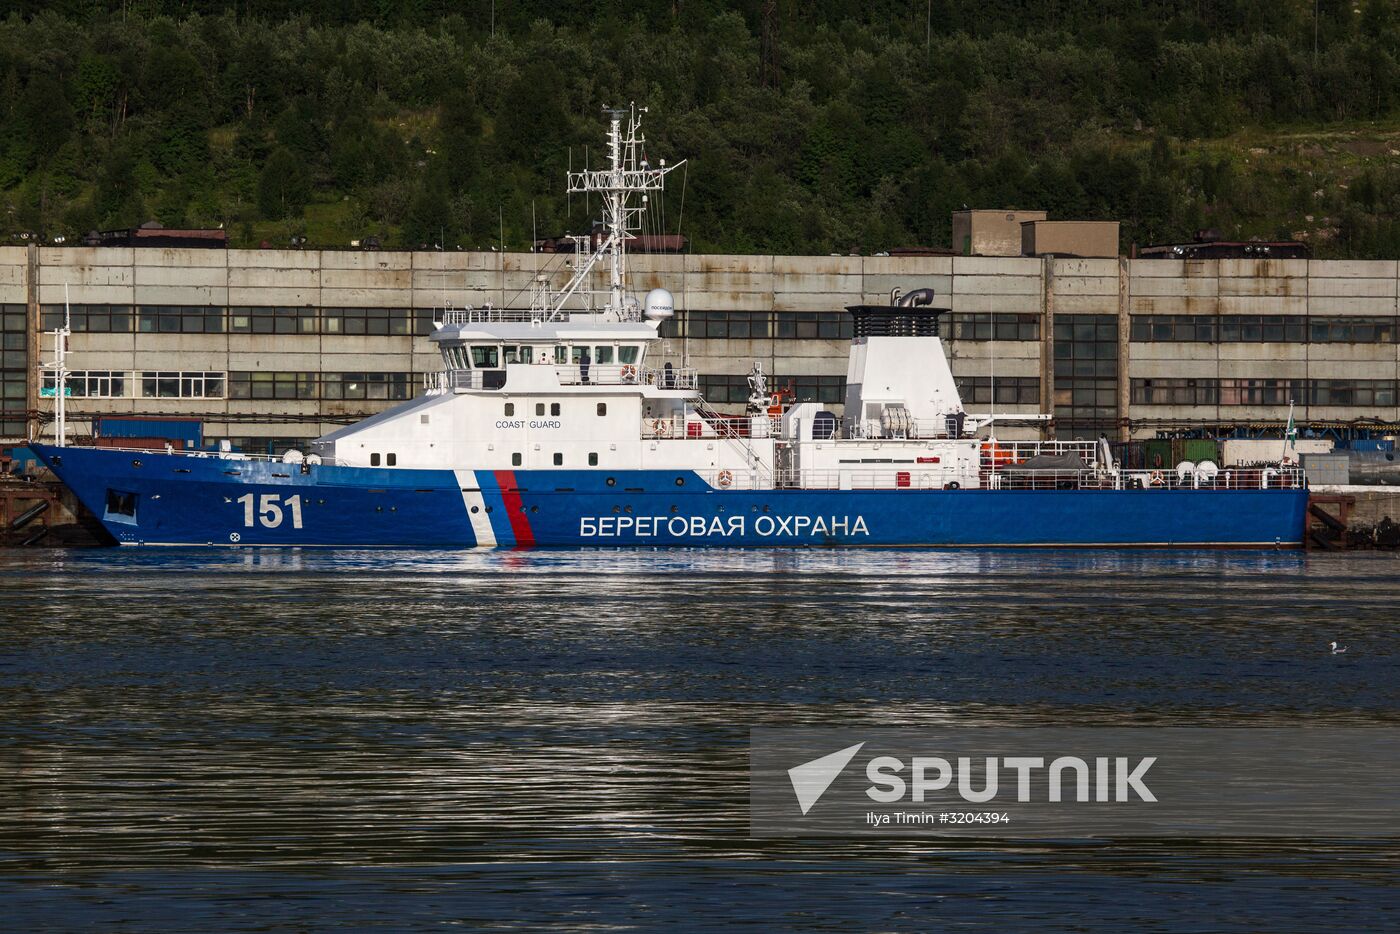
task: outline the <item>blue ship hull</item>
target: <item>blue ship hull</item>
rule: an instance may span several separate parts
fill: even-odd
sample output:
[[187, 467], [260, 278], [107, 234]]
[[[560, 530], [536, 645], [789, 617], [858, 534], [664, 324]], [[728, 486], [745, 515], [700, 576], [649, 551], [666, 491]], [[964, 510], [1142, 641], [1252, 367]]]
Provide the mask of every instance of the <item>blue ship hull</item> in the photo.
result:
[[678, 546], [1149, 547], [1296, 547], [1302, 542], [1307, 502], [1306, 489], [1232, 490], [716, 490], [689, 471], [456, 471], [315, 466], [99, 449], [34, 445], [35, 451], [121, 544], [382, 547]]

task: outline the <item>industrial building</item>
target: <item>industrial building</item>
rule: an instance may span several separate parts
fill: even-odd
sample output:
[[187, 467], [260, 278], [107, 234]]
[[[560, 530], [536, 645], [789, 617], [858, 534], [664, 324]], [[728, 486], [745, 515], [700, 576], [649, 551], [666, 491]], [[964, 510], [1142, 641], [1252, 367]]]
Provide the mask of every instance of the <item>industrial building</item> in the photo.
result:
[[[1010, 424], [1007, 431], [1125, 439], [1201, 430], [1231, 436], [1280, 431], [1291, 407], [1304, 431], [1381, 436], [1396, 429], [1400, 355], [1397, 263], [1276, 259], [1151, 259], [940, 255], [823, 257], [642, 254], [629, 259], [634, 288], [667, 287], [675, 293], [677, 316], [664, 326], [667, 359], [698, 369], [702, 392], [720, 407], [739, 407], [747, 394], [745, 375], [757, 359], [777, 386], [840, 411], [851, 326], [845, 305], [887, 302], [892, 289], [934, 288], [953, 367], [970, 411], [1012, 416], [1052, 415], [1054, 422]], [[441, 361], [426, 337], [443, 305], [526, 307], [537, 276], [558, 274], [569, 254], [317, 251], [28, 246], [0, 248], [0, 324], [3, 328], [0, 431], [8, 441], [48, 433], [56, 388], [41, 378], [37, 363], [52, 356], [50, 330], [62, 319], [65, 286], [72, 305], [69, 407], [73, 435], [83, 436], [98, 414], [203, 420], [205, 441], [231, 439], [246, 450], [274, 450], [304, 441], [414, 395]], [[1003, 241], [1020, 243], [1027, 218], [1000, 212]]]

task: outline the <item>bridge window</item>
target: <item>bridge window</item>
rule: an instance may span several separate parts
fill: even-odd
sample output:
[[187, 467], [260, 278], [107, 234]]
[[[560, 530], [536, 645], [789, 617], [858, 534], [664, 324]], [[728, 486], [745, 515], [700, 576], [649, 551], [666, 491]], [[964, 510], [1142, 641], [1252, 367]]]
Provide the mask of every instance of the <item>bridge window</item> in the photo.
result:
[[471, 349], [472, 365], [477, 368], [497, 368], [499, 364], [499, 347], [495, 345], [473, 345]]
[[594, 362], [601, 365], [613, 364], [614, 354], [614, 347], [610, 345], [601, 345], [594, 348]]
[[640, 348], [635, 345], [623, 345], [618, 348], [618, 354], [619, 362], [623, 364], [633, 364], [637, 363], [640, 353]]

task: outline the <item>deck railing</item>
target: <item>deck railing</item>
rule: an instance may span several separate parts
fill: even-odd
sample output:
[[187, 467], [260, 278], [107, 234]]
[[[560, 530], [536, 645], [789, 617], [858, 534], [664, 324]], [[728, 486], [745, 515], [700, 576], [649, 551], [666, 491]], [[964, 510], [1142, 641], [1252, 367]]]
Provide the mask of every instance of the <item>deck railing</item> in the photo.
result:
[[586, 368], [580, 364], [564, 365], [555, 364], [555, 369], [561, 385], [647, 385], [663, 389], [694, 390], [698, 381], [697, 370], [687, 367], [666, 369], [628, 364], [589, 364]]

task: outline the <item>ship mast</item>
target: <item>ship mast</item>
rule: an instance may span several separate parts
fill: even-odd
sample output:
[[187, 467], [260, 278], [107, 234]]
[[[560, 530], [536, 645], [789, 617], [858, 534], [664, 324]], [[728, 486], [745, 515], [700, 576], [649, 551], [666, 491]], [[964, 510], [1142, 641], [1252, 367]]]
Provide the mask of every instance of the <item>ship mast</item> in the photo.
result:
[[[565, 303], [587, 280], [595, 266], [606, 258], [609, 271], [609, 285], [604, 313], [610, 320], [638, 320], [641, 312], [635, 303], [629, 303], [626, 293], [626, 241], [633, 232], [640, 230], [650, 192], [663, 190], [665, 176], [685, 162], [668, 165], [662, 159], [654, 169], [645, 157], [645, 138], [641, 131], [641, 115], [647, 111], [634, 105], [626, 109], [611, 108], [606, 111], [609, 118], [608, 144], [609, 164], [605, 169], [567, 172], [568, 193], [599, 193], [602, 197], [606, 235], [587, 260], [577, 266], [568, 284], [540, 309], [551, 321], [563, 314]], [[633, 204], [632, 195], [642, 196]]]

